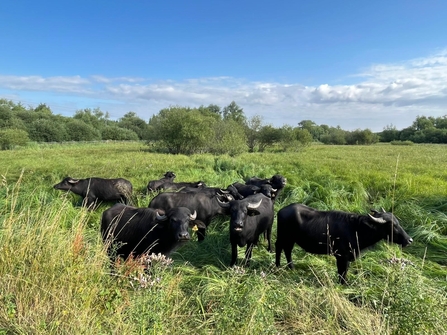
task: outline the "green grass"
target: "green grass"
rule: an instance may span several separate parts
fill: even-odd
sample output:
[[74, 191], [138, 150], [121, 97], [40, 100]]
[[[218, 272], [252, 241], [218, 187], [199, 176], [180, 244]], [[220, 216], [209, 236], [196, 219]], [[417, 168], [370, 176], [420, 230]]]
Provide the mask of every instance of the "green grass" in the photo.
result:
[[[0, 334], [329, 334], [445, 334], [447, 314], [447, 156], [447, 147], [442, 145], [312, 146], [295, 153], [266, 153], [244, 154], [237, 157], [204, 155], [169, 155], [149, 153], [142, 143], [100, 143], [77, 145], [36, 145], [30, 148], [0, 152]], [[172, 264], [157, 263], [146, 273], [137, 261], [118, 265], [114, 272], [110, 267], [99, 233], [100, 214], [111, 204], [102, 204], [98, 210], [90, 212], [80, 207], [80, 197], [51, 188], [66, 176], [81, 178], [94, 176], [107, 178], [124, 177], [134, 184], [133, 203], [145, 208], [153, 195], [146, 194], [147, 181], [160, 178], [168, 169], [176, 172], [178, 181], [204, 180], [209, 186], [223, 186], [253, 176], [268, 177], [279, 172], [287, 177], [288, 185], [275, 205], [275, 211], [293, 202], [300, 202], [321, 209], [335, 209], [363, 213], [372, 208], [392, 210], [415, 241], [405, 249], [382, 242], [364, 253], [348, 270], [348, 287], [337, 284], [335, 258], [304, 253], [297, 245], [292, 253], [296, 267], [293, 271], [274, 267], [274, 255], [267, 252], [264, 240], [255, 248], [250, 268], [242, 264], [244, 249], [240, 249], [238, 266], [229, 269], [230, 250], [227, 218], [217, 217], [210, 226], [207, 238], [200, 244], [193, 240], [171, 254]], [[274, 224], [273, 241], [277, 238]]]

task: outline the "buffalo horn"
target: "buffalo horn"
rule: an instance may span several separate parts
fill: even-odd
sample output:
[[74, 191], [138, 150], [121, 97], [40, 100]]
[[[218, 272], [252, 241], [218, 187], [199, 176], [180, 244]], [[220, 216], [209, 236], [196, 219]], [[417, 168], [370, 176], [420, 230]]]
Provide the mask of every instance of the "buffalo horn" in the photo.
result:
[[216, 199], [221, 207], [228, 208], [230, 206], [229, 202], [222, 202], [217, 196]]
[[247, 207], [250, 209], [257, 209], [260, 205], [262, 201], [262, 199], [257, 203], [248, 203]]
[[373, 216], [370, 214], [367, 215], [374, 221], [380, 224], [387, 223], [385, 222], [387, 221], [382, 218], [377, 218]]
[[166, 220], [167, 216], [165, 215], [159, 215], [158, 211], [156, 211], [156, 216], [157, 220], [162, 221]]
[[192, 220], [192, 221], [196, 219], [197, 215], [196, 211], [194, 211], [194, 213], [190, 215], [190, 220]]

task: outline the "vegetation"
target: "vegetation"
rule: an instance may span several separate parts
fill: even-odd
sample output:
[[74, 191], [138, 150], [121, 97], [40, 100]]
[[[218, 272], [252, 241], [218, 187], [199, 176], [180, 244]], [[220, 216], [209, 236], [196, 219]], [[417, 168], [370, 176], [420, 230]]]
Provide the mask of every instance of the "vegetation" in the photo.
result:
[[[369, 145], [343, 146], [309, 145], [298, 152], [280, 153], [243, 153], [235, 156], [206, 154], [174, 155], [149, 152], [142, 142], [120, 143], [60, 144], [37, 144], [0, 153], [0, 334], [314, 334], [445, 334], [447, 315], [447, 238], [447, 186], [445, 145]], [[176, 171], [178, 181], [204, 180], [209, 186], [225, 186], [252, 176], [269, 177], [278, 172], [288, 177], [288, 184], [275, 205], [275, 211], [296, 201], [320, 209], [337, 209], [364, 214], [371, 208], [392, 210], [415, 243], [404, 249], [382, 242], [364, 253], [362, 257], [351, 265], [346, 287], [338, 285], [334, 257], [307, 254], [295, 246], [293, 253], [296, 270], [274, 267], [274, 255], [267, 252], [265, 240], [254, 249], [251, 265], [229, 268], [230, 254], [228, 218], [215, 218], [204, 242], [198, 243], [195, 238], [171, 254], [170, 258], [154, 257], [122, 263], [111, 269], [99, 232], [100, 213], [111, 205], [103, 203], [98, 210], [92, 212], [80, 207], [81, 198], [73, 194], [54, 190], [52, 186], [68, 175], [78, 178], [93, 176], [108, 178], [123, 177], [132, 181], [135, 191], [132, 201], [136, 206], [145, 207], [154, 195], [145, 193], [148, 180], [160, 178], [168, 170]], [[152, 266], [145, 272], [142, 267], [149, 262]], [[241, 263], [245, 249], [240, 248]], [[276, 222], [272, 237], [276, 240]]]
[[[339, 127], [331, 127], [327, 125], [318, 125], [310, 120], [304, 120], [295, 125], [284, 125], [278, 128], [268, 124], [264, 124], [261, 116], [255, 115], [248, 119], [242, 108], [233, 101], [223, 108], [213, 104], [196, 108], [173, 106], [161, 110], [146, 122], [134, 112], [129, 112], [117, 120], [111, 120], [108, 113], [102, 111], [98, 108], [79, 110], [71, 117], [55, 115], [47, 105], [41, 104], [35, 108], [25, 106], [0, 98], [0, 129], [9, 131], [7, 136], [3, 134], [0, 149], [6, 150], [23, 144], [23, 138], [35, 142], [95, 141], [104, 140], [133, 141], [137, 140], [146, 141], [150, 151], [162, 153], [187, 154], [209, 153], [218, 155], [225, 154], [233, 156], [246, 152], [262, 152], [266, 151], [287, 152], [296, 152], [312, 143], [318, 143], [338, 145], [370, 145], [379, 142], [393, 142], [393, 144], [412, 143], [447, 143], [447, 115], [438, 118], [418, 116], [411, 126], [400, 131], [392, 125], [387, 125], [381, 133], [374, 133], [369, 129], [344, 130]], [[20, 132], [16, 137], [12, 136], [12, 132]]]

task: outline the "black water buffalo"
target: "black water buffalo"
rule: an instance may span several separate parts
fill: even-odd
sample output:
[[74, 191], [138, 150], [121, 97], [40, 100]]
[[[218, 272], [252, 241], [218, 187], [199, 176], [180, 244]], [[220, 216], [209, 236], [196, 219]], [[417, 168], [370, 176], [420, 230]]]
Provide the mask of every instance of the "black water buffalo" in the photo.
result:
[[137, 208], [118, 203], [112, 207], [103, 212], [101, 223], [101, 233], [104, 243], [106, 243], [109, 255], [112, 259], [118, 256], [128, 259], [129, 255], [138, 256], [144, 253], [161, 253], [166, 255], [182, 242], [190, 240], [190, 236], [188, 231], [188, 227], [196, 226], [204, 226], [201, 222], [196, 220], [197, 214], [184, 207], [173, 208], [165, 211], [148, 208]]
[[246, 181], [246, 185], [254, 185], [260, 187], [265, 184], [268, 184], [272, 186], [272, 187], [275, 191], [272, 195], [272, 199], [276, 199], [287, 183], [287, 179], [283, 176], [279, 174], [275, 174], [277, 175], [274, 175], [270, 178], [262, 179], [257, 177], [253, 177], [249, 179]]
[[260, 186], [243, 184], [238, 182], [237, 182], [232, 184], [232, 186], [236, 188], [239, 194], [245, 197], [249, 196], [254, 194], [261, 193], [268, 197], [272, 199], [274, 199], [276, 195], [277, 189], [275, 189], [269, 184], [261, 184]]
[[206, 187], [206, 184], [202, 181], [199, 181], [195, 182], [164, 182], [155, 189], [158, 190], [173, 191], [180, 190], [187, 187], [200, 188]]
[[221, 206], [229, 209], [230, 217], [230, 238], [232, 253], [230, 266], [233, 266], [237, 260], [237, 246], [242, 247], [246, 246], [245, 259], [245, 263], [249, 265], [252, 253], [253, 246], [257, 244], [261, 234], [266, 233], [268, 244], [268, 251], [271, 251], [271, 234], [274, 218], [274, 212], [273, 201], [268, 197], [262, 194], [255, 194], [247, 197], [242, 200], [233, 200], [227, 203], [220, 203]]
[[[214, 217], [220, 214], [223, 215], [227, 214], [226, 210], [220, 206], [216, 195], [211, 197], [203, 193], [164, 192], [159, 194], [153, 198], [149, 204], [148, 208], [168, 210], [175, 207], [188, 207], [192, 212], [197, 211], [197, 219], [201, 221], [208, 227], [213, 217]], [[206, 228], [202, 227], [197, 227], [199, 228], [197, 232], [198, 240], [201, 241], [204, 239], [206, 232]], [[225, 195], [228, 200], [232, 199], [230, 195]]]
[[69, 191], [81, 196], [83, 199], [83, 205], [90, 209], [94, 209], [97, 205], [97, 201], [121, 201], [125, 203], [129, 203], [132, 193], [132, 186], [131, 182], [123, 178], [111, 179], [106, 179], [93, 177], [85, 179], [75, 179], [70, 177], [66, 177], [59, 183], [53, 186], [55, 189]]
[[185, 193], [202, 193], [207, 195], [210, 197], [219, 196], [225, 198], [226, 198], [226, 194], [232, 195], [231, 196], [235, 199], [242, 199], [244, 198], [233, 185], [229, 185], [226, 189], [224, 189], [216, 187], [185, 187], [183, 188], [178, 190], [178, 192]]
[[175, 173], [171, 171], [167, 171], [162, 178], [157, 180], [150, 180], [147, 186], [147, 190], [148, 192], [152, 192], [156, 190], [161, 185], [166, 182], [173, 182], [176, 176], [176, 174]]
[[276, 265], [280, 266], [281, 253], [283, 249], [290, 269], [293, 268], [291, 253], [295, 243], [308, 252], [316, 254], [329, 254], [336, 257], [339, 279], [342, 284], [346, 284], [346, 275], [349, 263], [360, 256], [360, 251], [375, 244], [381, 240], [387, 240], [407, 247], [413, 240], [400, 225], [396, 217], [391, 213], [384, 211], [380, 212], [373, 210], [372, 214], [362, 215], [337, 211], [320, 211], [301, 204], [291, 204], [278, 211], [277, 218]]

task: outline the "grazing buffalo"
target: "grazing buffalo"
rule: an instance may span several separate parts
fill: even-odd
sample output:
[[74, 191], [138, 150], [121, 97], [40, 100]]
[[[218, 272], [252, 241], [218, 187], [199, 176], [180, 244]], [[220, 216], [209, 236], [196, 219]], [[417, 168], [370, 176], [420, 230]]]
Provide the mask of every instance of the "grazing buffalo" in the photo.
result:
[[156, 190], [175, 191], [180, 190], [187, 187], [199, 188], [203, 188], [207, 186], [206, 185], [203, 181], [199, 181], [197, 182], [165, 182], [160, 185], [156, 188]]
[[[206, 227], [208, 227], [213, 217], [214, 217], [220, 214], [223, 215], [227, 214], [225, 208], [221, 207], [219, 204], [217, 196], [209, 197], [207, 194], [201, 193], [199, 193], [164, 192], [159, 194], [153, 198], [149, 204], [149, 208], [158, 209], [162, 209], [166, 211], [172, 208], [179, 207], [184, 207], [189, 208], [191, 212], [197, 211], [197, 219], [201, 221], [205, 224], [205, 227], [199, 227], [197, 232], [199, 242], [204, 239], [206, 232]], [[230, 195], [224, 195], [228, 200], [232, 199]]]
[[301, 204], [291, 204], [278, 211], [277, 220], [276, 265], [280, 266], [281, 253], [283, 249], [290, 269], [293, 268], [291, 253], [295, 243], [308, 252], [316, 254], [329, 254], [336, 257], [339, 279], [342, 284], [346, 284], [346, 275], [349, 263], [360, 256], [360, 251], [375, 244], [381, 240], [387, 240], [401, 245], [405, 247], [413, 241], [400, 225], [396, 217], [391, 213], [383, 211], [379, 212], [372, 209], [372, 214], [362, 215], [337, 211], [320, 211]]
[[286, 185], [287, 183], [287, 179], [283, 176], [279, 174], [277, 174], [271, 177], [272, 178], [262, 179], [257, 177], [253, 177], [249, 179], [246, 181], [246, 185], [254, 185], [260, 187], [265, 184], [270, 184], [275, 191], [275, 193], [274, 191], [271, 198], [275, 200], [279, 195], [279, 194]]
[[97, 201], [121, 201], [125, 203], [129, 203], [132, 193], [132, 186], [131, 182], [123, 178], [111, 179], [95, 178], [95, 177], [84, 179], [74, 179], [70, 177], [66, 177], [59, 183], [53, 186], [55, 189], [69, 191], [81, 196], [83, 199], [83, 205], [90, 209], [94, 209], [97, 205]]
[[262, 194], [255, 194], [247, 197], [242, 200], [233, 200], [227, 203], [220, 203], [221, 206], [228, 209], [230, 213], [230, 238], [232, 253], [230, 266], [233, 266], [237, 260], [237, 246], [242, 247], [246, 246], [245, 261], [248, 266], [252, 253], [253, 246], [257, 244], [260, 235], [266, 233], [268, 244], [268, 251], [271, 251], [271, 234], [274, 218], [274, 214], [273, 201]]
[[171, 171], [167, 171], [164, 175], [164, 177], [158, 180], [150, 180], [147, 186], [147, 190], [148, 192], [152, 192], [156, 190], [161, 185], [166, 182], [173, 182], [176, 176], [176, 174], [175, 173]]
[[149, 208], [138, 208], [129, 206], [122, 204], [117, 204], [103, 212], [101, 223], [101, 233], [103, 241], [106, 243], [109, 255], [113, 259], [116, 255], [126, 259], [131, 255], [138, 256], [144, 253], [161, 253], [166, 255], [182, 242], [190, 240], [190, 236], [188, 231], [188, 227], [204, 225], [200, 221], [196, 221], [197, 214], [184, 207], [173, 208], [165, 212]]

